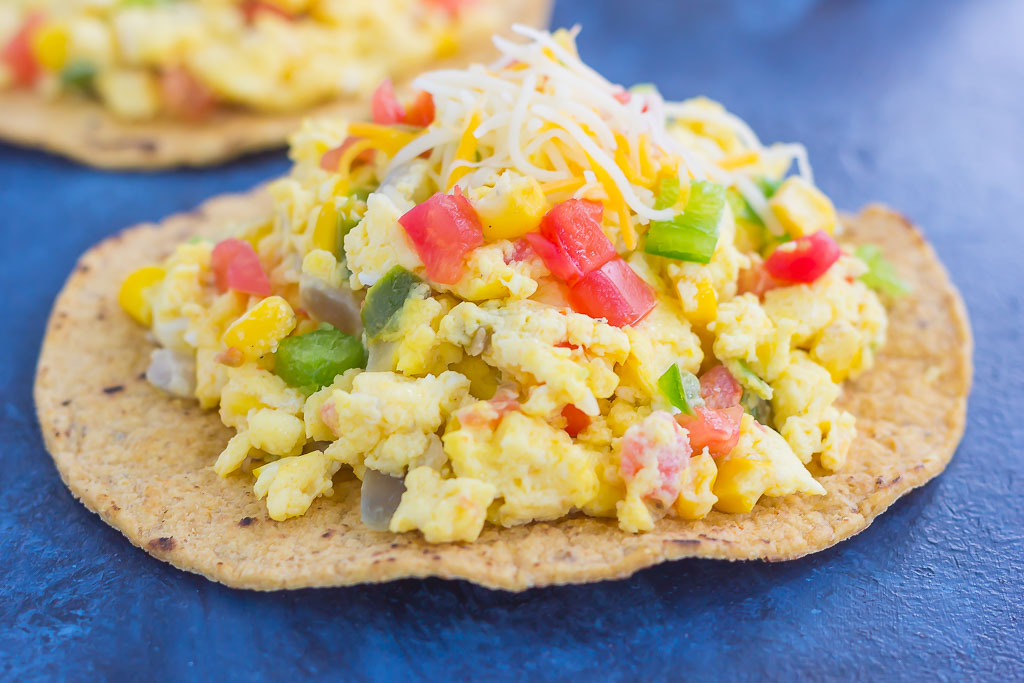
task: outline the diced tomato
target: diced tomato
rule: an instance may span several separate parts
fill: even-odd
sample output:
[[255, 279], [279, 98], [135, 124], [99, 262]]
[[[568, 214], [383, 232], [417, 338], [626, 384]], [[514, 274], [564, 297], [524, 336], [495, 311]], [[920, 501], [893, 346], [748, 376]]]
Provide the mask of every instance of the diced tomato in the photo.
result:
[[631, 100], [631, 93], [623, 88], [619, 88], [612, 96], [622, 104], [627, 105]]
[[565, 418], [567, 422], [565, 430], [569, 435], [574, 438], [589, 426], [591, 419], [589, 416], [572, 404], [567, 404], [563, 409], [561, 414]]
[[431, 94], [422, 90], [405, 110], [402, 121], [407, 124], [420, 127], [426, 127], [434, 120], [435, 112], [435, 108], [433, 98]]
[[791, 282], [807, 283], [812, 282], [825, 273], [840, 256], [840, 249], [832, 237], [822, 230], [817, 232], [782, 244], [775, 249], [765, 262], [764, 266], [769, 275], [780, 280]]
[[621, 257], [615, 257], [600, 268], [589, 273], [571, 288], [569, 296], [572, 309], [595, 318], [606, 318], [610, 324], [618, 327], [634, 324], [646, 316], [656, 306], [656, 300], [650, 288], [630, 267]]
[[[622, 438], [620, 457], [620, 473], [627, 483], [634, 479], [639, 470], [656, 466], [659, 474], [656, 487], [642, 495], [657, 502], [666, 507], [672, 504], [680, 493], [682, 481], [681, 473], [688, 465], [692, 452], [691, 445], [680, 427], [669, 414], [663, 411], [655, 411], [644, 422], [631, 426]], [[674, 437], [670, 442], [655, 442], [648, 433], [650, 420], [664, 420], [671, 424]]]
[[257, 19], [260, 14], [278, 17], [290, 21], [294, 19], [293, 15], [283, 8], [274, 3], [268, 2], [264, 0], [247, 0], [241, 4], [240, 10], [245, 18], [246, 23], [251, 24]]
[[[350, 136], [340, 145], [325, 152], [322, 156], [320, 162], [320, 166], [323, 170], [331, 172], [337, 172], [341, 158], [345, 151], [360, 138]], [[360, 153], [355, 157], [357, 161], [368, 163], [373, 160], [373, 150], [367, 149]]]
[[268, 278], [253, 247], [247, 242], [233, 238], [222, 241], [215, 246], [212, 253], [211, 265], [218, 290], [223, 292], [229, 289], [259, 296], [270, 296], [271, 290]]
[[541, 259], [553, 276], [564, 282], [574, 283], [580, 280], [583, 274], [569, 256], [548, 239], [537, 233], [528, 233], [523, 237], [533, 250]]
[[33, 86], [41, 74], [41, 68], [32, 50], [31, 43], [33, 34], [41, 27], [45, 19], [42, 13], [33, 13], [27, 17], [21, 27], [9, 41], [0, 54], [0, 58], [7, 65], [16, 86], [27, 88]]
[[373, 121], [378, 124], [390, 125], [403, 122], [405, 115], [405, 111], [395, 95], [391, 79], [385, 79], [373, 94], [371, 100], [371, 109]]
[[201, 120], [210, 114], [216, 105], [216, 98], [215, 93], [185, 68], [180, 66], [173, 66], [162, 71], [160, 79], [160, 89], [165, 109], [170, 113], [181, 118], [192, 120]]
[[730, 408], [739, 404], [742, 394], [742, 388], [729, 371], [724, 365], [718, 365], [705, 372], [700, 378], [700, 393], [705, 402], [707, 409], [718, 410]]
[[478, 216], [470, 203], [457, 188], [453, 194], [437, 193], [402, 216], [399, 221], [424, 264], [429, 278], [439, 283], [454, 284], [460, 279], [463, 269], [463, 259], [468, 252], [483, 244], [482, 227]]
[[735, 405], [728, 408], [716, 410], [705, 407], [694, 407], [695, 415], [691, 416], [684, 413], [676, 415], [677, 422], [689, 432], [689, 441], [693, 451], [699, 453], [706, 446], [713, 457], [721, 457], [728, 454], [735, 446], [738, 441], [740, 432], [740, 421], [744, 412], [742, 406]]
[[439, 9], [445, 11], [451, 15], [456, 15], [465, 7], [475, 4], [476, 0], [424, 0], [425, 4]]
[[[571, 261], [581, 277], [602, 266], [616, 255], [614, 247], [601, 229], [601, 224], [604, 208], [600, 202], [580, 199], [571, 199], [555, 205], [542, 219], [539, 228], [541, 235], [548, 240]], [[571, 285], [575, 284], [575, 279], [564, 278]]]

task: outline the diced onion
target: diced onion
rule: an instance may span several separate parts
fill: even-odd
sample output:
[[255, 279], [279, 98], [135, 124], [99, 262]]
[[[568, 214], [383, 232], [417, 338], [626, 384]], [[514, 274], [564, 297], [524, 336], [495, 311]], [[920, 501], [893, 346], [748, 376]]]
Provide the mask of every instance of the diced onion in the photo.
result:
[[375, 531], [387, 531], [391, 519], [401, 500], [402, 495], [405, 491], [405, 486], [402, 478], [395, 477], [367, 468], [364, 472], [361, 489], [361, 519], [366, 526]]
[[320, 279], [304, 273], [300, 280], [300, 299], [303, 307], [316, 319], [330, 324], [339, 330], [348, 334], [359, 335], [362, 330], [360, 311], [362, 296], [356, 293], [344, 284], [339, 287], [332, 287]]
[[154, 350], [151, 354], [150, 363], [146, 371], [146, 378], [152, 385], [172, 395], [184, 398], [194, 398], [196, 385], [196, 367], [193, 355], [162, 348]]

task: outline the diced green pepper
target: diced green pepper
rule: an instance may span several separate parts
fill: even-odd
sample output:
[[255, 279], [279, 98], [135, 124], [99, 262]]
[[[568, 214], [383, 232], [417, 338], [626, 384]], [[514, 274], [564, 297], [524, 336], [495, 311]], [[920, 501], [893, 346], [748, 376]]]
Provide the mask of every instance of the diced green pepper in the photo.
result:
[[367, 353], [358, 337], [341, 332], [325, 322], [316, 330], [300, 335], [289, 337], [281, 341], [275, 355], [274, 372], [288, 384], [310, 393], [332, 383], [336, 376], [352, 368], [365, 367], [367, 360]]
[[754, 211], [752, 207], [739, 191], [731, 187], [726, 190], [726, 197], [735, 218], [759, 226], [765, 226], [759, 215]]
[[385, 330], [394, 317], [401, 309], [414, 288], [423, 281], [402, 266], [395, 266], [368, 290], [361, 311], [363, 326], [368, 339], [372, 340]]
[[79, 92], [83, 94], [92, 94], [95, 89], [95, 79], [97, 71], [96, 65], [92, 62], [87, 60], [74, 60], [65, 66], [60, 73], [60, 80], [62, 87]]
[[672, 405], [683, 413], [693, 416], [695, 407], [702, 406], [706, 403], [700, 393], [700, 383], [698, 378], [690, 372], [681, 371], [678, 364], [673, 363], [658, 380], [659, 389]]
[[907, 294], [911, 291], [911, 287], [899, 277], [893, 265], [885, 259], [880, 248], [875, 245], [862, 245], [856, 248], [856, 256], [866, 263], [869, 270], [858, 278], [869, 287], [888, 296], [897, 297]]
[[729, 361], [726, 363], [727, 367], [733, 374], [736, 379], [743, 387], [762, 399], [771, 399], [773, 392], [771, 386], [755, 373], [745, 361], [741, 360]]
[[659, 210], [669, 208], [675, 206], [679, 199], [681, 189], [678, 177], [672, 176], [667, 177], [662, 177], [659, 181], [654, 208]]
[[766, 199], [770, 199], [777, 191], [784, 181], [784, 178], [774, 179], [762, 176], [755, 180], [755, 182], [765, 195]]
[[692, 183], [689, 197], [685, 210], [670, 221], [653, 221], [647, 234], [644, 249], [647, 253], [687, 261], [702, 263], [708, 263], [716, 247], [718, 239], [718, 223], [725, 205], [725, 189], [720, 185], [706, 181]]
[[761, 398], [749, 390], [744, 388], [740, 401], [745, 411], [761, 424], [770, 426], [773, 418], [773, 413], [770, 402]]

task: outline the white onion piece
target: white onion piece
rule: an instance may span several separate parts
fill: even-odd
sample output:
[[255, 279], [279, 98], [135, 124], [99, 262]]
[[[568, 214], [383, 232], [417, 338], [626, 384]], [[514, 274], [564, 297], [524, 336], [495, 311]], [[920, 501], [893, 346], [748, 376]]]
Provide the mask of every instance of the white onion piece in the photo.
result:
[[314, 318], [330, 324], [341, 331], [349, 334], [358, 335], [362, 330], [360, 311], [362, 297], [356, 294], [346, 285], [331, 287], [322, 280], [304, 273], [300, 280], [300, 299], [303, 306]]
[[196, 385], [196, 367], [194, 357], [190, 354], [181, 353], [168, 349], [160, 348], [152, 351], [150, 363], [146, 371], [146, 378], [152, 385], [172, 395], [184, 398], [194, 398]]
[[367, 468], [364, 472], [361, 489], [361, 518], [364, 524], [374, 531], [387, 531], [390, 520], [398, 506], [405, 489], [403, 479], [395, 477]]
[[394, 370], [394, 358], [398, 345], [398, 341], [390, 342], [383, 342], [377, 341], [368, 343], [368, 359], [366, 371], [371, 372], [389, 372]]

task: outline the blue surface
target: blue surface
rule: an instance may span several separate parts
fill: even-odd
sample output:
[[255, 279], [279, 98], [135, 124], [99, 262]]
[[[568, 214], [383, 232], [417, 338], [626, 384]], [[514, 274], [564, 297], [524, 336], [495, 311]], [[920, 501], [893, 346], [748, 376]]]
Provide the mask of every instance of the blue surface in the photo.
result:
[[98, 173], [46, 155], [0, 146], [0, 331], [10, 350], [0, 368], [0, 436], [0, 678], [284, 679], [301, 677], [375, 679], [561, 678], [894, 679], [1023, 679], [1024, 510], [1022, 320], [1024, 217], [1024, 3], [1019, 0], [944, 2], [595, 2], [562, 0], [555, 24], [582, 23], [581, 52], [600, 70], [619, 82], [656, 81], [670, 98], [705, 93], [728, 104], [768, 140], [806, 141], [821, 184], [844, 208], [879, 199], [901, 208], [922, 225], [965, 294], [977, 338], [976, 379], [965, 440], [945, 475], [902, 500], [865, 532], [833, 549], [785, 565], [683, 561], [650, 569], [622, 582], [498, 594], [462, 582], [406, 581], [375, 587], [262, 594], [233, 591], [153, 560], [71, 499], [41, 444], [30, 394], [33, 368], [49, 305], [80, 251], [123, 226], [190, 208], [209, 195], [248, 187], [287, 168], [283, 155], [259, 156], [211, 170], [144, 175]]

